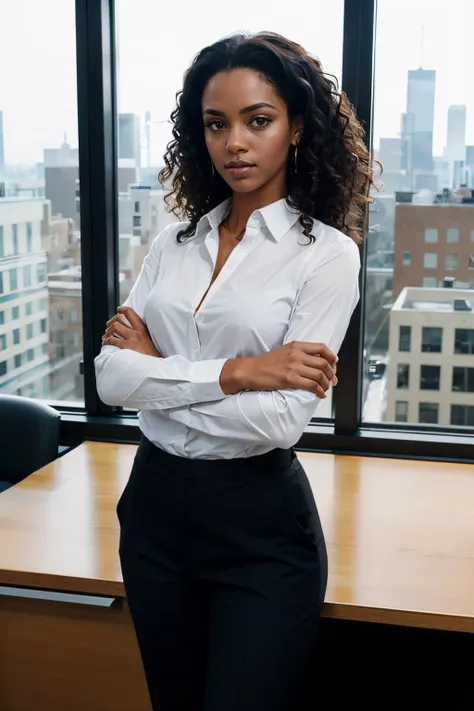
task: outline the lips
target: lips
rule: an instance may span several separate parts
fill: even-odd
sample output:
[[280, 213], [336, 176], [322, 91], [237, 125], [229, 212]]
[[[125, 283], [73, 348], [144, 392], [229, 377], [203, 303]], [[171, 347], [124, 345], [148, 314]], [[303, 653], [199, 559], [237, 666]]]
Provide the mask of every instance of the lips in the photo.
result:
[[255, 167], [255, 165], [244, 161], [237, 161], [229, 163], [224, 167], [235, 177], [240, 176], [244, 176], [251, 172]]

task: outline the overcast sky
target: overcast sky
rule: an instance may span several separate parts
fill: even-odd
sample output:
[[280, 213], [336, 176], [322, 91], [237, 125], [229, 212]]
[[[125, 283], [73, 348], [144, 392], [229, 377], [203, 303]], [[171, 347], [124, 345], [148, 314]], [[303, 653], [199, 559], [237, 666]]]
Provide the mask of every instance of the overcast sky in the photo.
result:
[[[322, 60], [325, 70], [341, 76], [343, 0], [301, 0], [297, 3], [273, 3], [268, 14], [269, 4], [246, 0], [235, 3], [205, 3], [198, 0], [181, 0], [180, 4], [161, 0], [117, 0], [119, 67], [119, 111], [137, 113], [143, 120], [146, 109], [151, 111], [153, 121], [163, 121], [168, 118], [183, 72], [196, 52], [203, 46], [235, 30], [271, 30], [282, 33], [299, 42]], [[77, 115], [74, 16], [74, 0], [0, 0], [0, 109], [4, 112], [5, 155], [7, 163], [33, 163], [43, 159], [42, 148], [60, 146], [65, 132], [72, 146], [77, 146]], [[407, 70], [422, 67], [437, 70], [434, 142], [435, 154], [441, 154], [446, 138], [446, 118], [449, 104], [467, 104], [467, 144], [474, 144], [474, 82], [472, 78], [472, 28], [474, 24], [474, 3], [470, 0], [379, 0], [377, 31], [375, 88], [375, 144], [383, 136], [398, 136], [400, 129], [400, 115], [406, 108]], [[152, 129], [152, 160], [159, 163], [168, 134], [168, 124], [154, 123]], [[422, 26], [424, 30], [423, 57], [421, 53]]]

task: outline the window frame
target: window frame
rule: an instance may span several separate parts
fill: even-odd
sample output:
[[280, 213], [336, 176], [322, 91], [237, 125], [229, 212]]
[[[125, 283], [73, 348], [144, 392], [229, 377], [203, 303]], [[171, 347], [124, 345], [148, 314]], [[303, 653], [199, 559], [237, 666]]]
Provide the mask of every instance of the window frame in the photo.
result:
[[[140, 436], [136, 416], [105, 405], [98, 398], [95, 386], [94, 357], [99, 351], [105, 322], [115, 310], [118, 302], [118, 220], [116, 143], [117, 129], [116, 95], [115, 8], [114, 0], [76, 0], [76, 35], [79, 130], [79, 170], [81, 190], [81, 242], [83, 278], [82, 318], [84, 359], [83, 363], [85, 408], [62, 407], [62, 442], [72, 445], [87, 438], [137, 443]], [[366, 424], [362, 420], [362, 403], [364, 360], [366, 245], [365, 239], [360, 248], [362, 266], [360, 280], [361, 299], [355, 310], [340, 352], [339, 385], [333, 392], [334, 420], [313, 419], [297, 446], [314, 451], [346, 452], [384, 456], [406, 456], [469, 460], [472, 455], [472, 437], [466, 429], [453, 427], [437, 428], [401, 423]], [[343, 63], [341, 89], [346, 92], [364, 126], [368, 145], [372, 145], [372, 125], [374, 66], [374, 39], [376, 28], [376, 0], [345, 0], [343, 26]], [[367, 234], [368, 210], [365, 216], [364, 233]]]

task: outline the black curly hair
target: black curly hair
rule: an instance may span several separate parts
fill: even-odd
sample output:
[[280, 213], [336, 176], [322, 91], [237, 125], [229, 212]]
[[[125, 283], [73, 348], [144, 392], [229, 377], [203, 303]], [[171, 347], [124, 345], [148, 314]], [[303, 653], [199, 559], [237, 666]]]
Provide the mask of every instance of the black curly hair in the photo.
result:
[[290, 206], [301, 212], [300, 221], [304, 234], [312, 240], [311, 232], [314, 218], [340, 230], [357, 242], [361, 241], [366, 203], [372, 202], [369, 192], [374, 183], [371, 158], [364, 141], [364, 131], [347, 96], [338, 90], [336, 79], [324, 73], [319, 60], [311, 56], [300, 45], [274, 33], [262, 32], [255, 35], [239, 33], [223, 39], [200, 51], [185, 74], [183, 88], [176, 96], [176, 106], [171, 115], [173, 139], [167, 146], [165, 165], [159, 176], [162, 186], [171, 179], [171, 190], [166, 197], [167, 204], [177, 216], [186, 218], [190, 223], [179, 232], [177, 239], [180, 243], [193, 235], [200, 218], [232, 194], [231, 189], [216, 171], [214, 176], [205, 140], [202, 113], [202, 96], [207, 83], [217, 73], [238, 68], [253, 69], [264, 76], [287, 105], [290, 120], [302, 116], [303, 130], [298, 149], [298, 172], [294, 171], [292, 161], [288, 160], [287, 179], [287, 200]]

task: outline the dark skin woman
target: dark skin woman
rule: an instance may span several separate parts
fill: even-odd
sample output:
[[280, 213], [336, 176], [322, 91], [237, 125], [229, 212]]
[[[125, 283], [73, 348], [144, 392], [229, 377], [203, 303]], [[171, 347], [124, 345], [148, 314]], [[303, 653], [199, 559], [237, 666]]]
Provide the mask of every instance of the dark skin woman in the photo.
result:
[[108, 323], [96, 365], [99, 396], [108, 404], [139, 408], [142, 439], [131, 477], [119, 504], [122, 570], [154, 711], [297, 711], [302, 687], [316, 672], [310, 666], [327, 583], [327, 556], [322, 528], [310, 486], [293, 449], [318, 403], [337, 382], [337, 354], [358, 298], [358, 249], [373, 173], [363, 131], [348, 100], [314, 57], [288, 39], [267, 32], [252, 36], [234, 35], [201, 50], [187, 72], [172, 115], [173, 133], [160, 179], [171, 188], [167, 200], [176, 215], [186, 220], [168, 228], [155, 241], [128, 301]]

